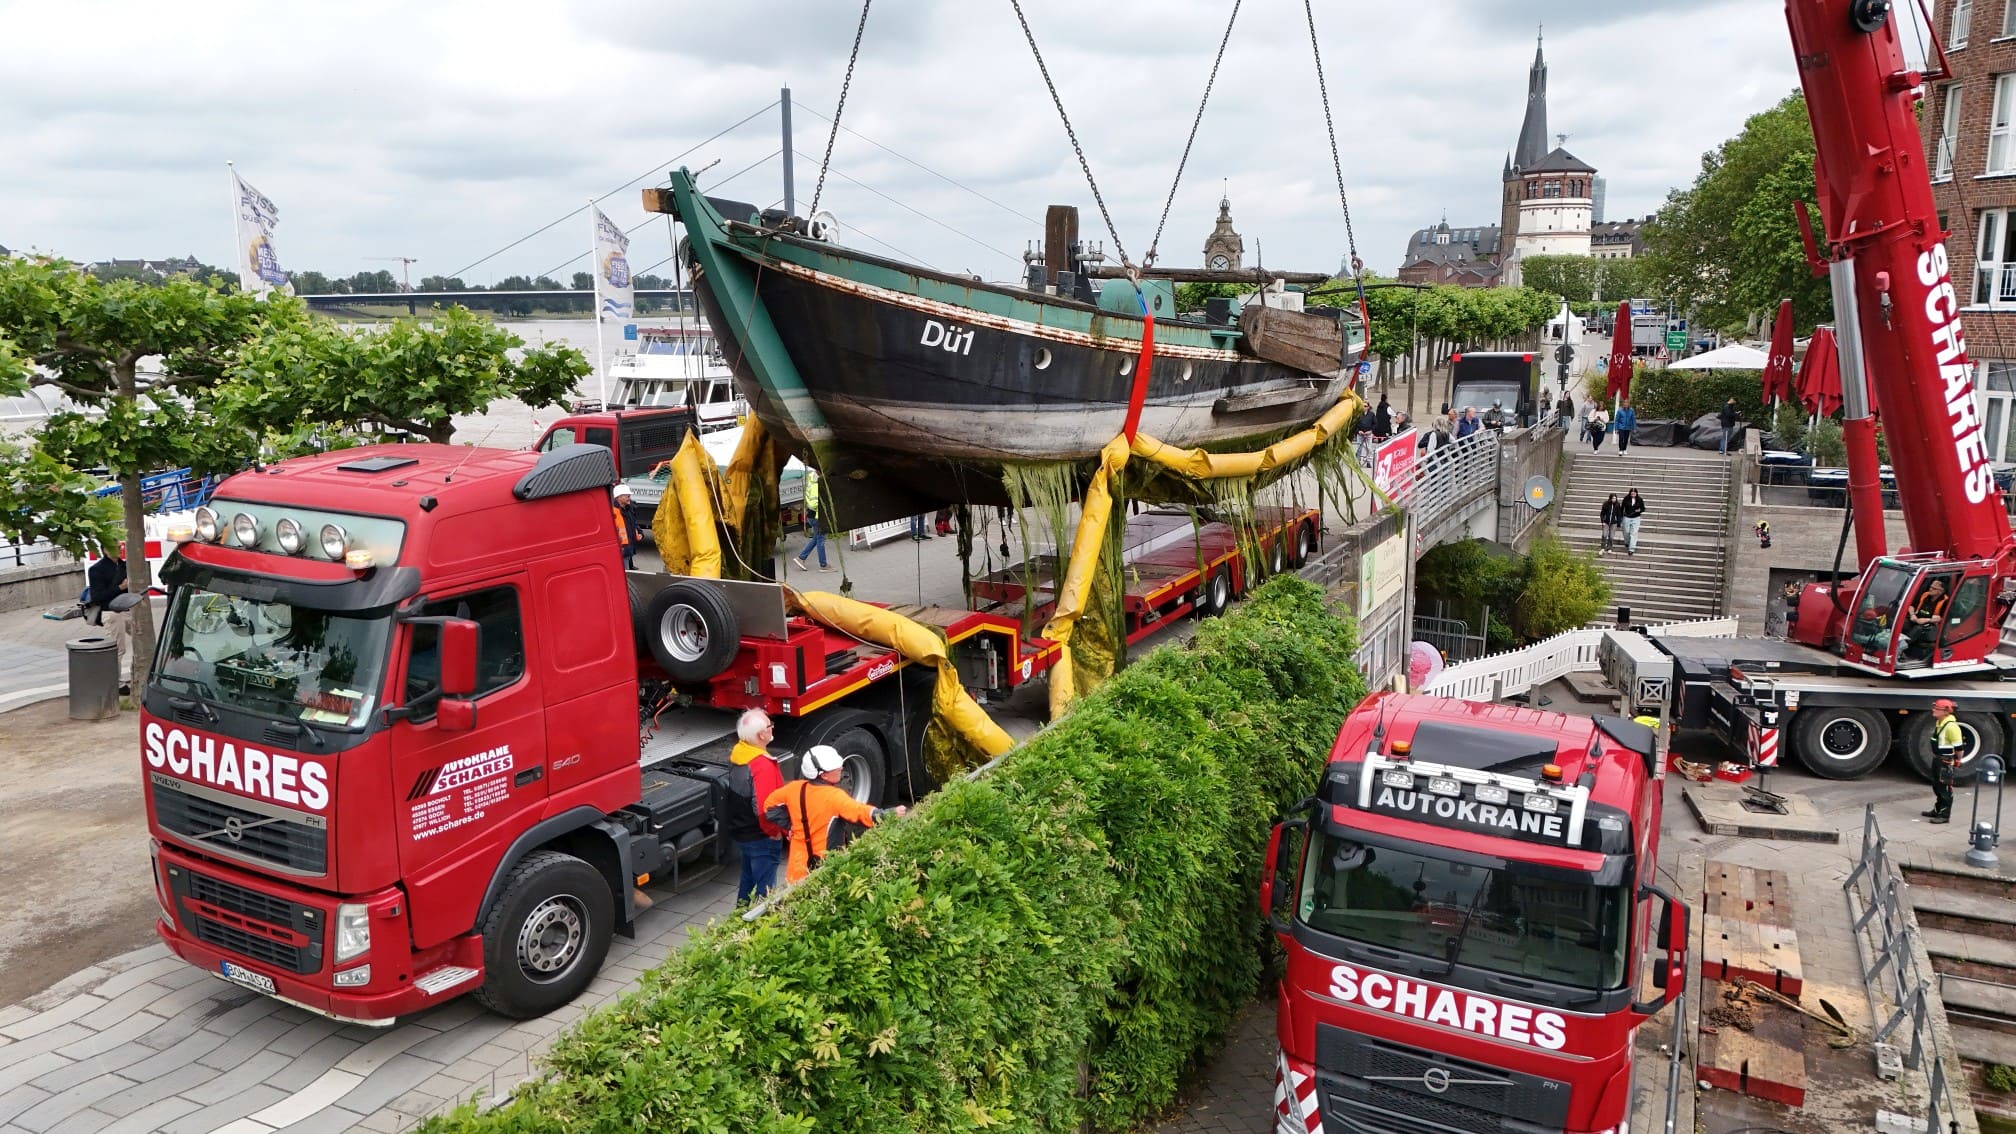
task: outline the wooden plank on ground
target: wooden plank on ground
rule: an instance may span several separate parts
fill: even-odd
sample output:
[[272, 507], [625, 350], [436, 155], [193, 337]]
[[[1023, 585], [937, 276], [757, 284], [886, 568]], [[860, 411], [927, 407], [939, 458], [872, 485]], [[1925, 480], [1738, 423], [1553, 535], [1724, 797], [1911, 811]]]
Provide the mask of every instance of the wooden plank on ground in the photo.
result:
[[1793, 924], [1789, 881], [1783, 872], [1711, 860], [1705, 868], [1703, 913], [1707, 915], [1737, 918], [1759, 924], [1790, 928]]
[[1758, 1006], [1750, 1014], [1755, 1023], [1748, 1032], [1728, 1023], [1711, 1023], [1717, 1006], [1725, 1004], [1724, 991], [1728, 986], [1717, 980], [1702, 980], [1702, 1026], [1696, 1053], [1698, 1077], [1718, 1088], [1800, 1108], [1805, 1100], [1807, 1081], [1804, 1051], [1804, 1018], [1789, 1009], [1767, 1004]]
[[1702, 918], [1703, 941], [1701, 971], [1704, 978], [1722, 981], [1749, 979], [1783, 995], [1796, 999], [1803, 991], [1803, 970], [1796, 932], [1788, 928], [1758, 924], [1741, 918], [1708, 914]]

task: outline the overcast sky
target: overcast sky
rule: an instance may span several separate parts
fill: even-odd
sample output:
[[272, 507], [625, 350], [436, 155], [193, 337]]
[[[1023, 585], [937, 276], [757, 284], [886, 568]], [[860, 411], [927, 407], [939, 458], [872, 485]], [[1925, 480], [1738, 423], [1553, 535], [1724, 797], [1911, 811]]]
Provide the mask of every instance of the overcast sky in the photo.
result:
[[[185, 255], [234, 264], [225, 161], [277, 203], [282, 265], [337, 274], [399, 266], [372, 257], [414, 256], [413, 277], [466, 270], [469, 280], [584, 269], [589, 226], [579, 214], [493, 258], [490, 254], [602, 194], [610, 217], [635, 232], [631, 264], [641, 272], [670, 253], [663, 221], [646, 224], [637, 193], [684, 151], [712, 191], [765, 206], [782, 197], [777, 88], [794, 91], [799, 209], [811, 198], [859, 9], [848, 0], [628, 0], [222, 3], [211, 0], [1, 0], [0, 244], [85, 259]], [[1446, 214], [1453, 226], [1496, 222], [1500, 168], [1519, 130], [1536, 26], [1544, 22], [1552, 130], [1608, 180], [1608, 217], [1640, 216], [1697, 173], [1701, 156], [1797, 84], [1780, 4], [1759, 0], [1318, 0], [1318, 26], [1361, 256], [1375, 271], [1394, 271], [1409, 232]], [[839, 138], [820, 205], [839, 217], [847, 242], [994, 279], [1012, 279], [1049, 203], [1080, 204], [1084, 234], [1104, 239], [1102, 224], [1009, 4], [995, 0], [876, 0], [861, 48]], [[1195, 266], [1225, 191], [1248, 254], [1285, 269], [1334, 270], [1347, 246], [1302, 9], [1294, 0], [1245, 0], [1165, 233], [1161, 263]], [[1130, 255], [1146, 252], [1230, 9], [1230, 0], [1024, 0], [1025, 9]], [[758, 117], [715, 141], [702, 141], [752, 113]]]

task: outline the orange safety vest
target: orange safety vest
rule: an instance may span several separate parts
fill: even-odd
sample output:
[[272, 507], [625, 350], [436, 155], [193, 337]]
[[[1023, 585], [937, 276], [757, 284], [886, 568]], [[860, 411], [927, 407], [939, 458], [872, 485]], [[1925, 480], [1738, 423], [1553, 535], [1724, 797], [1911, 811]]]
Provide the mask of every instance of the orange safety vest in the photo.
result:
[[612, 508], [612, 514], [615, 531], [618, 537], [619, 545], [626, 548], [632, 545], [630, 526], [622, 506], [617, 505]]
[[855, 800], [839, 787], [816, 781], [799, 781], [785, 784], [771, 792], [763, 802], [763, 811], [782, 804], [790, 817], [786, 879], [793, 884], [806, 878], [812, 865], [826, 853], [828, 833], [833, 819], [845, 819], [870, 827], [874, 826], [874, 808]]

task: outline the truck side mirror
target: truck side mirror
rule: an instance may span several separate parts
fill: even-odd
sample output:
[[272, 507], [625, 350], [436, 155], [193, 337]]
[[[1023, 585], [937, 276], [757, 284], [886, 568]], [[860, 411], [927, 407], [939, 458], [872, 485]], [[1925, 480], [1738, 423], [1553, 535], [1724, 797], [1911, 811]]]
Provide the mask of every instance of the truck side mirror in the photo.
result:
[[1290, 932], [1301, 864], [1308, 838], [1307, 821], [1302, 819], [1290, 819], [1276, 825], [1271, 835], [1260, 888], [1261, 910], [1270, 927], [1280, 934]]
[[475, 691], [477, 683], [477, 663], [480, 629], [474, 620], [460, 618], [445, 618], [439, 623], [439, 686], [444, 699], [467, 697]]
[[1663, 993], [1659, 998], [1647, 1001], [1634, 1001], [1632, 1011], [1646, 1018], [1655, 1015], [1679, 996], [1684, 989], [1689, 933], [1689, 908], [1656, 886], [1646, 885], [1639, 890], [1640, 900], [1658, 898], [1663, 905], [1656, 921], [1655, 937], [1664, 948], [1665, 955], [1654, 962], [1651, 978], [1653, 987]]
[[474, 701], [465, 697], [443, 697], [436, 707], [435, 719], [437, 727], [443, 731], [470, 731], [476, 727], [477, 707]]

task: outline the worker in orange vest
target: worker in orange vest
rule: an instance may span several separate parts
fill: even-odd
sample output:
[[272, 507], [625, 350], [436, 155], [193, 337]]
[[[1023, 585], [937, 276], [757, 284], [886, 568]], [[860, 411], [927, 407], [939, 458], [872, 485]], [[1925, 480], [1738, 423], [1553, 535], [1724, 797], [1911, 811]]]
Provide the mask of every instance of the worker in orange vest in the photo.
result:
[[827, 852], [830, 829], [835, 820], [844, 819], [872, 828], [884, 815], [907, 815], [907, 808], [900, 805], [892, 809], [875, 808], [855, 800], [838, 785], [844, 763], [839, 753], [831, 745], [815, 745], [804, 754], [802, 765], [803, 780], [785, 784], [771, 792], [764, 801], [764, 817], [787, 830], [787, 881], [794, 884], [804, 879], [811, 869], [819, 864]]
[[625, 568], [633, 570], [636, 551], [641, 535], [629, 512], [629, 508], [632, 498], [632, 490], [627, 484], [619, 483], [613, 487], [613, 520]]

